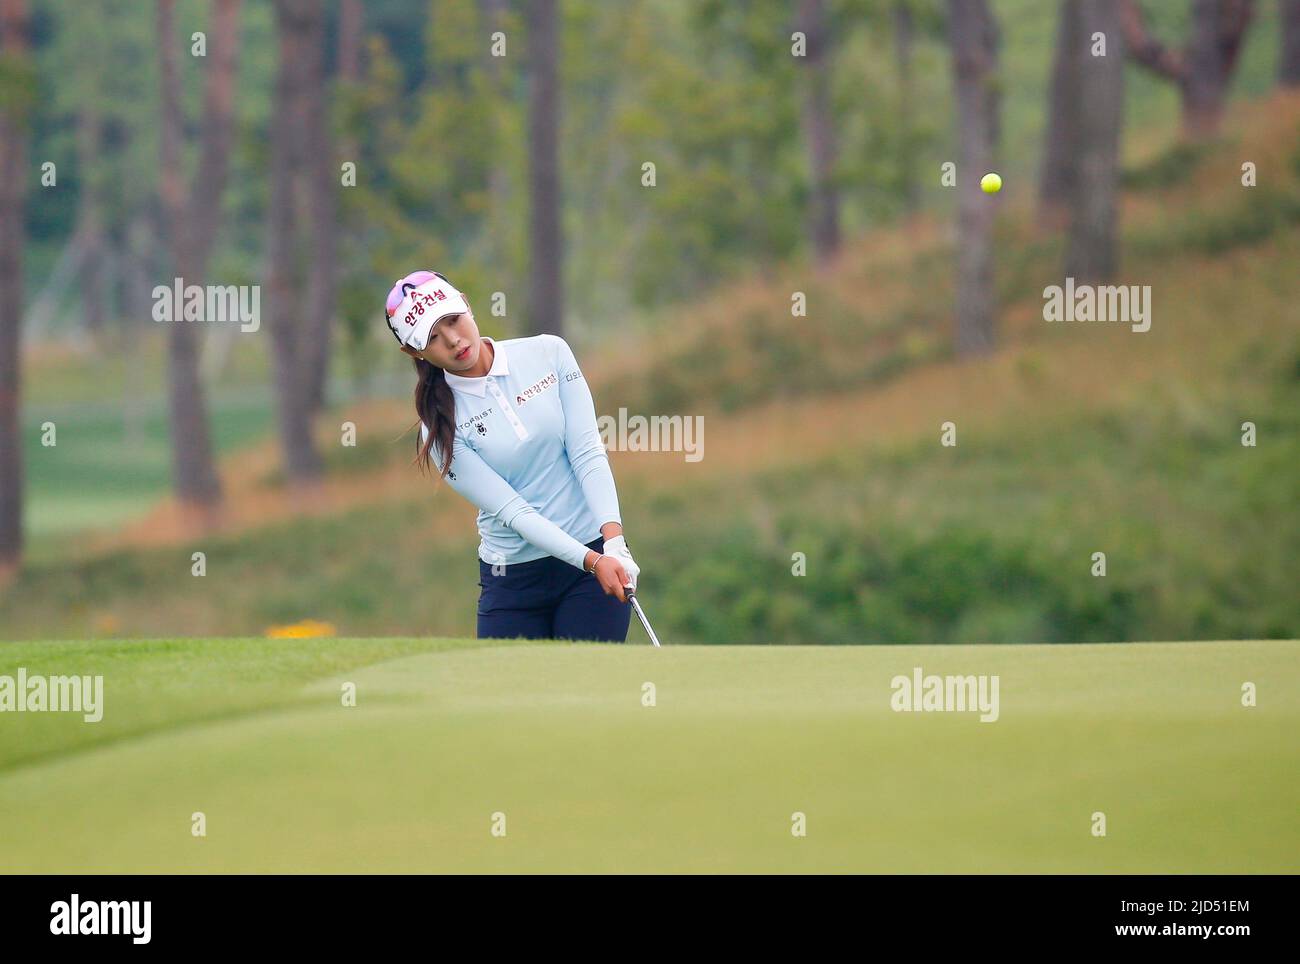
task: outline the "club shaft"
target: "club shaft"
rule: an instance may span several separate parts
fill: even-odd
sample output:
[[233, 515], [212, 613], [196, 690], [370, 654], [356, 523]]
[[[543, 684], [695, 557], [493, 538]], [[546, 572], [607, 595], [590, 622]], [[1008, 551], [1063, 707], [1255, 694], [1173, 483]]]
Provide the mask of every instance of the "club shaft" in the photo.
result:
[[628, 598], [634, 609], [652, 643], [656, 647], [660, 647], [660, 643], [637, 599], [634, 594], [628, 594]]

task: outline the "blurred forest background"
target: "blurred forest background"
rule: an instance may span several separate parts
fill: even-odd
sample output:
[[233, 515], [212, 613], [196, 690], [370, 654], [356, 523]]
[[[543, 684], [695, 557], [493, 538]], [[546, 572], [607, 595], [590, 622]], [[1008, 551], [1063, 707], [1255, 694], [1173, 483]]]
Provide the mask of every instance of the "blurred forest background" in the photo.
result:
[[[468, 295], [483, 333], [501, 338], [555, 331], [573, 344], [602, 413], [704, 415], [704, 459], [688, 464], [680, 452], [610, 452], [647, 606], [665, 642], [1006, 642], [1300, 636], [1300, 283], [1300, 0], [534, 0], [0, 0], [0, 639], [332, 632], [344, 635], [472, 635], [478, 586], [473, 507], [413, 469], [413, 372], [381, 320], [392, 279], [421, 267], [439, 270]], [[1076, 281], [1152, 286], [1152, 328], [1044, 322], [1043, 288]], [[188, 284], [261, 285], [261, 325], [154, 322], [152, 289], [179, 276]], [[987, 171], [1002, 174], [1001, 194], [979, 192]], [[958, 445], [940, 445], [942, 423], [956, 424]]]

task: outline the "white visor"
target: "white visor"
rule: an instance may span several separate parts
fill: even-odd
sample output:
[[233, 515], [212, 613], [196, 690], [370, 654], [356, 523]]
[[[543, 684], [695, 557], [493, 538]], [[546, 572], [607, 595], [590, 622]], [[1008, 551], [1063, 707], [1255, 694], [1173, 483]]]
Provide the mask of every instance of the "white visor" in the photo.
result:
[[409, 291], [388, 319], [390, 327], [401, 343], [421, 351], [427, 347], [430, 335], [437, 322], [448, 316], [465, 313], [470, 311], [463, 295], [442, 278], [437, 276]]

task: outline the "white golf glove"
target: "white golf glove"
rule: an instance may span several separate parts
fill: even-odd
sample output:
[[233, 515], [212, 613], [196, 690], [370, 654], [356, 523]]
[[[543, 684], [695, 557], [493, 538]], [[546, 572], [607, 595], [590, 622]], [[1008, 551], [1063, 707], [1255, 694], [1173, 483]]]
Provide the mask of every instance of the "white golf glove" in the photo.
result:
[[626, 544], [624, 536], [620, 535], [609, 539], [604, 540], [603, 550], [605, 554], [615, 558], [621, 563], [628, 576], [631, 587], [635, 592], [640, 569], [633, 558]]

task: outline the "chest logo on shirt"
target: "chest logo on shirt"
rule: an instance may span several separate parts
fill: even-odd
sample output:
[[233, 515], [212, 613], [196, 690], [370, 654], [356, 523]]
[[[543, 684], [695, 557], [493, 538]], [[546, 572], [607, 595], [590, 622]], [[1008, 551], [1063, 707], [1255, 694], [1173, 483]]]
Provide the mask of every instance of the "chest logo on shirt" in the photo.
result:
[[485, 436], [487, 431], [485, 421], [484, 421], [493, 411], [493, 407], [486, 410], [473, 416], [465, 422], [459, 423], [458, 428], [463, 431], [468, 431], [473, 425], [480, 436]]
[[516, 405], [522, 405], [558, 384], [558, 377], [555, 372], [550, 372], [543, 378], [524, 390], [516, 396]]

